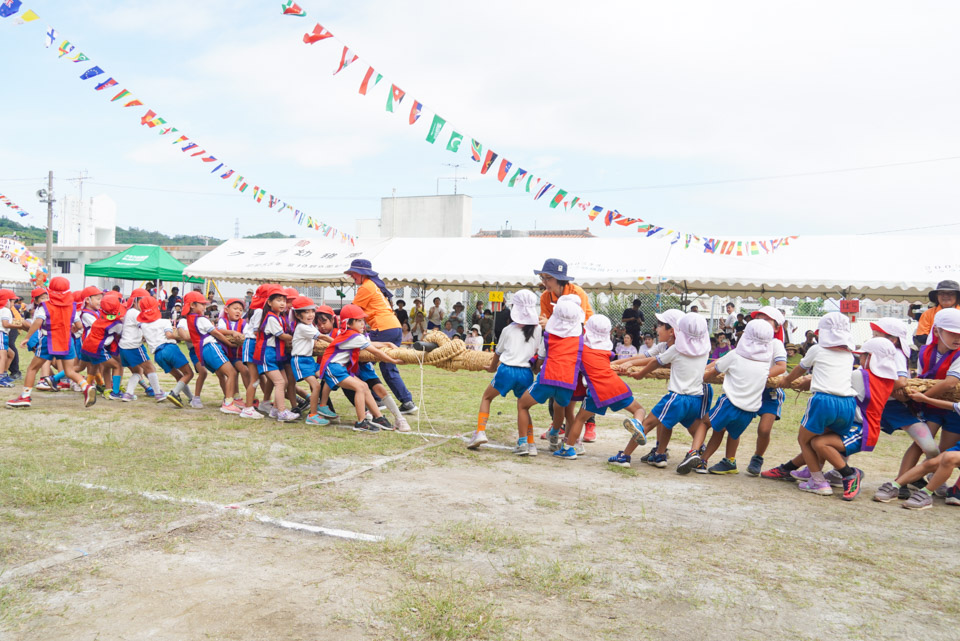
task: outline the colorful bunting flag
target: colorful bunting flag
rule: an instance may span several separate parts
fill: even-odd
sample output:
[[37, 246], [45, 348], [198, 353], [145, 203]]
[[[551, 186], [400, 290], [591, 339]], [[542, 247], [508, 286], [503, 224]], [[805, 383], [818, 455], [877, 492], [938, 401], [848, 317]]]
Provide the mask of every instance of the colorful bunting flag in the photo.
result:
[[488, 149], [484, 160], [482, 164], [481, 170], [481, 174], [486, 174], [498, 156], [498, 154]]
[[412, 125], [421, 117], [422, 105], [419, 101], [414, 101], [413, 105], [412, 105], [409, 117], [409, 124]]
[[111, 87], [117, 85], [117, 83], [112, 77], [107, 80], [95, 86], [95, 90], [100, 91], [106, 88]]
[[512, 162], [509, 161], [504, 158], [501, 162], [498, 172], [498, 181], [503, 182], [512, 166]]
[[98, 66], [94, 66], [82, 74], [80, 77], [81, 80], [85, 80], [90, 79], [96, 76], [104, 73], [102, 69]]
[[39, 17], [33, 10], [28, 10], [18, 18], [17, 18], [16, 22], [19, 24], [23, 24], [34, 21], [39, 19]]
[[[285, 15], [297, 17], [306, 17], [306, 12], [292, 0], [288, 0], [282, 4], [282, 15]], [[319, 23], [316, 27], [320, 27]]]
[[455, 153], [458, 152], [461, 143], [463, 139], [463, 135], [455, 131], [453, 131], [447, 145], [447, 150]]
[[592, 209], [589, 215], [589, 220], [594, 221], [601, 212], [602, 214], [603, 208], [600, 206], [596, 206], [592, 208]]
[[[369, 67], [365, 75], [360, 87], [359, 92], [362, 95], [366, 95], [368, 89], [368, 85], [371, 78], [374, 72], [373, 67]], [[374, 86], [382, 79], [382, 75], [378, 73], [376, 78], [374, 81]]]
[[143, 103], [138, 99], [134, 99], [124, 105], [124, 107], [141, 106]]
[[393, 112], [395, 103], [398, 107], [405, 95], [405, 92], [394, 84], [391, 85], [391, 90], [388, 94], [386, 105], [386, 111]]
[[426, 141], [432, 144], [435, 142], [446, 121], [440, 116], [435, 114], [430, 128], [426, 137]]
[[561, 203], [568, 192], [559, 188], [558, 190], [549, 204], [550, 208], [555, 208]]
[[85, 54], [81, 52], [72, 58], [70, 60], [75, 63], [86, 61], [90, 60], [89, 59]]
[[16, 14], [19, 10], [23, 0], [3, 0], [0, 4], [0, 18], [7, 18]]
[[476, 162], [480, 163], [483, 149], [482, 144], [475, 139], [471, 139], [471, 159]]
[[122, 90], [111, 99], [111, 102], [114, 102], [123, 98], [129, 95], [131, 93], [127, 90]]
[[7, 197], [0, 193], [0, 203], [2, 203], [11, 209], [17, 212], [19, 216], [24, 217], [29, 215], [29, 214]]
[[340, 71], [345, 68], [352, 63], [358, 60], [358, 56], [352, 53], [347, 46], [344, 46], [343, 49], [340, 62], [338, 67], [333, 73], [334, 76]]
[[57, 57], [61, 58], [67, 55], [72, 52], [75, 48], [75, 46], [70, 44], [70, 41], [64, 40], [60, 45], [58, 49], [60, 55]]
[[56, 42], [57, 38], [57, 31], [53, 28], [49, 28], [45, 34], [46, 42], [46, 48], [48, 48]]
[[511, 178], [508, 184], [509, 187], [514, 187], [517, 183], [517, 182], [522, 180], [527, 173], [523, 168], [518, 168], [515, 173]]
[[553, 188], [553, 183], [548, 183], [538, 190], [538, 191], [533, 200], [538, 200], [547, 193]]

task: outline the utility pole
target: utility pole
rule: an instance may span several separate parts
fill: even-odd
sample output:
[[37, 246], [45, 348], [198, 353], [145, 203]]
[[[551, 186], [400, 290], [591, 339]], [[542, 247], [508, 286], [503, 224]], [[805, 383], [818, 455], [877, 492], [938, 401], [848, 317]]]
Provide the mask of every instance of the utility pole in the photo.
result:
[[45, 260], [48, 268], [48, 273], [52, 275], [53, 271], [52, 258], [52, 232], [53, 204], [55, 200], [53, 192], [53, 172], [49, 170], [48, 177], [48, 189], [44, 190], [38, 190], [37, 195], [40, 202], [47, 204], [46, 250]]

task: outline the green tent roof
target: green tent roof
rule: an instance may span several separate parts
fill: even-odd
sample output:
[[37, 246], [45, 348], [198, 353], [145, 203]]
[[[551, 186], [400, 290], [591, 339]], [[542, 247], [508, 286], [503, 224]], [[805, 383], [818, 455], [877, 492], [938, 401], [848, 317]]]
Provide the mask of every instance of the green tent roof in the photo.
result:
[[199, 278], [183, 278], [183, 272], [185, 265], [174, 258], [161, 247], [154, 245], [136, 245], [111, 257], [84, 267], [84, 275], [133, 280], [157, 280], [169, 282], [204, 282]]

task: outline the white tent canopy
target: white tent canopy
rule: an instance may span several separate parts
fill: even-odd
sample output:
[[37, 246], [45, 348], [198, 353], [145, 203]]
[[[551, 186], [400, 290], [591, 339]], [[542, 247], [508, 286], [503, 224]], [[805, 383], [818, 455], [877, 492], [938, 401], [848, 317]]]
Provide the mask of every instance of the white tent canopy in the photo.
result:
[[29, 273], [18, 263], [0, 259], [0, 283], [6, 284], [11, 283], [23, 284], [31, 281]]
[[565, 259], [576, 282], [588, 289], [617, 291], [669, 289], [712, 294], [869, 298], [889, 300], [923, 300], [936, 282], [945, 278], [959, 279], [960, 270], [959, 236], [912, 237], [868, 236], [807, 236], [794, 239], [774, 252], [740, 256], [703, 253], [702, 245], [684, 248], [683, 241], [672, 245], [669, 238], [565, 239], [525, 238], [399, 238], [358, 241], [356, 247], [325, 239], [230, 240], [188, 267], [184, 274], [227, 281], [335, 284], [352, 282], [343, 272], [354, 258], [367, 258], [388, 284], [460, 289], [534, 286], [538, 279], [533, 273], [549, 256]]

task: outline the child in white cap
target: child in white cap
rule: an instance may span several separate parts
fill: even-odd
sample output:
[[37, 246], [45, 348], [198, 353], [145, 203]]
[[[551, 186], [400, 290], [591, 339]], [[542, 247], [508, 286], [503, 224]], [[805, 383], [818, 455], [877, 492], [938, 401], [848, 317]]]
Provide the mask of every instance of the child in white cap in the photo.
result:
[[[690, 312], [680, 317], [657, 314], [659, 333], [662, 327], [668, 328], [664, 335], [673, 339], [673, 344], [634, 374], [635, 378], [642, 378], [658, 366], [670, 364], [670, 376], [667, 393], [646, 417], [626, 448], [607, 462], [624, 466], [624, 461], [616, 459], [628, 457], [637, 444], [645, 443], [645, 434], [652, 429], [657, 429], [658, 438], [656, 448], [647, 458], [645, 462], [659, 468], [667, 467], [667, 447], [672, 434], [672, 429], [678, 422], [694, 434], [698, 423], [707, 413], [712, 396], [712, 389], [703, 383], [703, 375], [710, 351], [709, 331], [705, 319], [697, 313]], [[700, 463], [699, 453], [691, 450], [678, 467], [678, 472], [685, 473]], [[671, 325], [669, 320], [677, 324]]]
[[[944, 486], [956, 468], [960, 467], [960, 443], [927, 460], [902, 474], [892, 483], [883, 484], [905, 487], [919, 482], [928, 474], [932, 474], [929, 481], [917, 490], [902, 504], [903, 508], [918, 510], [927, 509], [933, 505], [933, 493], [930, 489]], [[960, 404], [933, 398], [918, 392], [910, 395], [913, 400], [936, 408], [953, 412], [960, 416]], [[957, 483], [946, 491], [945, 500], [946, 505], [960, 505], [960, 478]], [[882, 500], [874, 496], [875, 500]]]
[[597, 414], [604, 415], [608, 409], [615, 411], [626, 409], [634, 417], [625, 421], [633, 424], [632, 429], [643, 431], [641, 425], [646, 413], [643, 407], [634, 399], [632, 391], [611, 367], [610, 357], [613, 347], [611, 336], [611, 322], [606, 316], [595, 314], [584, 325], [584, 345], [582, 355], [582, 370], [586, 380], [587, 395], [583, 405], [577, 414], [570, 428], [566, 431], [565, 442], [552, 455], [565, 460], [575, 460], [577, 456], [575, 445], [585, 423]]
[[[773, 425], [781, 418], [783, 404], [786, 396], [783, 388], [763, 388], [761, 406], [757, 413], [759, 418], [755, 451], [746, 470], [748, 475], [756, 477], [761, 473], [765, 452], [769, 446]], [[765, 306], [751, 313], [751, 319], [765, 320], [774, 329], [771, 354], [771, 361], [768, 376], [773, 377], [786, 373], [788, 353], [783, 341], [784, 335], [785, 317], [781, 311], [771, 306]], [[697, 472], [704, 471], [698, 467]]]
[[748, 323], [735, 349], [709, 365], [704, 375], [706, 381], [718, 373], [724, 373], [722, 388], [723, 392], [714, 405], [705, 424], [697, 432], [694, 438], [692, 450], [696, 451], [703, 442], [707, 423], [714, 431], [702, 457], [703, 465], [719, 447], [726, 432], [727, 437], [725, 456], [720, 462], [708, 468], [710, 474], [737, 474], [736, 454], [740, 437], [760, 410], [773, 354], [774, 331], [770, 324], [764, 320], [755, 319]]
[[583, 343], [584, 310], [580, 307], [580, 298], [575, 295], [561, 295], [558, 300], [549, 319], [546, 324], [542, 342], [538, 350], [538, 358], [543, 362], [536, 380], [522, 396], [518, 402], [518, 422], [519, 438], [514, 454], [535, 456], [537, 452], [533, 438], [533, 428], [529, 410], [533, 405], [545, 403], [552, 398], [555, 408], [563, 408], [563, 411], [554, 411], [552, 430], [557, 431], [566, 419], [566, 425], [572, 425], [574, 417], [571, 401], [578, 382]]
[[[513, 295], [510, 310], [511, 324], [503, 329], [496, 347], [493, 359], [487, 371], [497, 373], [484, 392], [481, 400], [478, 417], [477, 428], [467, 445], [468, 449], [474, 450], [489, 441], [485, 433], [492, 400], [499, 396], [506, 397], [511, 391], [519, 399], [533, 383], [533, 374], [531, 368], [531, 360], [535, 357], [542, 338], [542, 329], [539, 324], [539, 298], [530, 290], [520, 290]], [[520, 434], [526, 443], [526, 434]]]
[[[854, 363], [853, 344], [848, 317], [838, 312], [830, 312], [821, 318], [818, 325], [818, 343], [810, 347], [800, 362], [781, 382], [781, 387], [788, 388], [791, 383], [805, 373], [812, 370], [811, 388], [812, 394], [801, 422], [798, 439], [803, 458], [811, 472], [812, 484], [805, 485], [800, 489], [816, 492], [826, 481], [820, 471], [817, 456], [810, 443], [813, 438], [829, 430], [839, 434], [846, 433], [854, 421], [856, 405], [856, 393], [851, 384], [851, 373]], [[760, 475], [765, 478], [791, 480], [790, 473], [799, 467], [790, 461], [775, 468], [769, 469]]]

